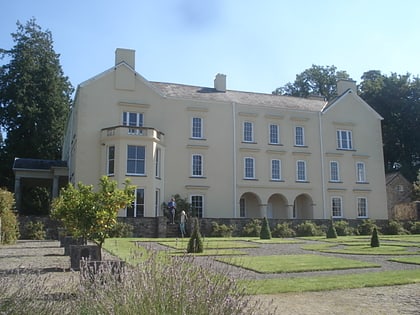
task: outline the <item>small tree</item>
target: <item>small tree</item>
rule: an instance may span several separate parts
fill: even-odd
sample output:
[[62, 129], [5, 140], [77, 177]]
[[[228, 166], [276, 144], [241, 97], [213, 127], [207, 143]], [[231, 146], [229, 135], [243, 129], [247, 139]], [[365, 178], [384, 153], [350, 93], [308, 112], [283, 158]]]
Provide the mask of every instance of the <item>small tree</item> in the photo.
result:
[[326, 238], [337, 238], [337, 232], [334, 225], [333, 219], [331, 218], [329, 226], [326, 234]]
[[197, 217], [193, 218], [194, 222], [193, 230], [188, 243], [187, 250], [188, 253], [201, 253], [204, 251], [204, 247], [201, 234], [200, 231], [198, 219]]
[[99, 247], [101, 256], [102, 246], [105, 240], [113, 230], [116, 223], [117, 214], [120, 209], [124, 208], [134, 200], [134, 187], [130, 185], [128, 179], [124, 185], [124, 189], [118, 189], [116, 181], [110, 180], [106, 175], [100, 179], [99, 190], [95, 192], [92, 185], [86, 185], [79, 183], [77, 188], [70, 184], [60, 192], [60, 196], [53, 201], [52, 214], [53, 218], [59, 219], [63, 224], [66, 230], [71, 233], [74, 237], [92, 241]]
[[17, 218], [13, 211], [14, 203], [15, 203], [14, 198], [12, 193], [4, 189], [0, 189], [0, 244], [14, 244], [19, 237], [19, 228]]
[[265, 216], [263, 219], [263, 221], [260, 234], [260, 239], [271, 239], [272, 237], [270, 228], [268, 220]]
[[380, 245], [379, 241], [378, 234], [376, 227], [373, 230], [371, 240], [371, 247], [379, 247]]

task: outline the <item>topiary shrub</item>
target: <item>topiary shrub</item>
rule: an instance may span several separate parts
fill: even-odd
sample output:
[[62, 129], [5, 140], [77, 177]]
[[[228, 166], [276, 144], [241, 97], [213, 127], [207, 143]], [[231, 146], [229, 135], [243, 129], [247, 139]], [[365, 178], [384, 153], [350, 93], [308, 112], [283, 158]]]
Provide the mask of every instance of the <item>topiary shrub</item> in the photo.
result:
[[417, 222], [411, 222], [409, 229], [409, 231], [413, 234], [420, 234], [420, 221], [415, 221]]
[[272, 236], [275, 237], [281, 237], [283, 238], [294, 237], [296, 236], [296, 232], [291, 228], [291, 224], [287, 222], [283, 222], [285, 223], [280, 223], [275, 226], [272, 231]]
[[354, 229], [351, 227], [350, 227], [348, 222], [343, 220], [338, 221], [334, 222], [334, 226], [337, 234], [339, 236], [345, 236], [354, 234]]
[[335, 229], [333, 220], [331, 218], [326, 235], [326, 238], [337, 238], [337, 234], [336, 229]]
[[193, 220], [194, 220], [193, 230], [190, 237], [187, 248], [187, 252], [190, 253], [201, 253], [204, 251], [204, 247], [201, 234], [200, 231], [199, 225], [198, 218], [195, 217]]
[[306, 221], [296, 226], [296, 235], [299, 236], [320, 236], [324, 234], [324, 232], [321, 227], [317, 225], [313, 222], [309, 221]]
[[0, 220], [1, 218], [0, 243], [3, 244], [14, 244], [19, 237], [19, 227], [17, 218], [13, 210], [14, 205], [15, 201], [12, 193], [4, 189], [0, 189]]
[[380, 245], [379, 241], [378, 234], [376, 227], [374, 227], [373, 230], [371, 238], [371, 247], [379, 247]]
[[260, 239], [271, 239], [272, 237], [270, 228], [268, 220], [266, 217], [264, 217], [260, 233]]
[[109, 233], [109, 237], [116, 238], [125, 238], [132, 237], [133, 235], [133, 226], [130, 224], [124, 222], [118, 221], [117, 221]]
[[260, 236], [261, 228], [261, 221], [258, 219], [252, 219], [251, 221], [244, 226], [242, 232], [242, 236], [249, 237], [258, 237]]
[[211, 235], [217, 237], [232, 237], [233, 231], [234, 231], [236, 227], [234, 225], [230, 225], [228, 226], [225, 224], [221, 224], [220, 226], [217, 222], [213, 221], [212, 224], [212, 230]]
[[27, 223], [26, 223], [24, 227], [24, 232], [23, 230], [22, 237], [23, 239], [34, 240], [44, 240], [46, 237], [46, 233], [44, 223], [40, 221], [31, 221]]
[[404, 228], [402, 223], [398, 221], [394, 220], [390, 220], [385, 228], [385, 229], [384, 233], [390, 235], [405, 235], [410, 233], [405, 229]]
[[369, 219], [365, 219], [361, 221], [363, 222], [359, 224], [357, 228], [357, 231], [359, 235], [372, 235], [373, 231], [374, 228], [378, 229], [378, 228], [374, 222], [375, 221], [373, 221]]

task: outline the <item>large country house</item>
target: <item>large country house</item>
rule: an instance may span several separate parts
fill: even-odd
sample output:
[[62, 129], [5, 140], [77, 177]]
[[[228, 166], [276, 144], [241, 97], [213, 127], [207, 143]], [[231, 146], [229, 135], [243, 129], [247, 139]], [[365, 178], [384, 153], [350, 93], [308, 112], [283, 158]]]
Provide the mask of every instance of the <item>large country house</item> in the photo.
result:
[[228, 90], [225, 74], [216, 74], [213, 87], [202, 87], [179, 84], [148, 81], [135, 70], [135, 51], [128, 49], [116, 49], [115, 66], [78, 85], [65, 139], [63, 160], [67, 161], [70, 181], [74, 183], [97, 184], [100, 177], [106, 175], [121, 183], [128, 177], [137, 188], [135, 206], [118, 213], [123, 217], [158, 217], [164, 214], [162, 204], [176, 194], [188, 199], [200, 218], [254, 218], [295, 219], [361, 218], [384, 219], [388, 218], [381, 130], [381, 116], [357, 95], [355, 81], [338, 81], [338, 97], [329, 103], [321, 99], [310, 99]]

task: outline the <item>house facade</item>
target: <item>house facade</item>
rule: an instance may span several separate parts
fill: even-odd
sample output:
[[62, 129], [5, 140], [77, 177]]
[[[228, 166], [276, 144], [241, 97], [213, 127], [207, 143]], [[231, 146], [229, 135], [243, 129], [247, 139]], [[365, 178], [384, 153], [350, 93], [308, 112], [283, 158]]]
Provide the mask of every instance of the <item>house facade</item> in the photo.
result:
[[188, 199], [197, 215], [204, 218], [253, 218], [300, 219], [356, 218], [388, 219], [381, 131], [381, 117], [357, 95], [355, 81], [338, 81], [339, 96], [329, 104], [320, 99], [309, 99], [227, 90], [226, 75], [217, 74], [212, 88], [148, 81], [135, 71], [135, 51], [128, 49], [117, 49], [114, 66], [78, 86], [64, 141], [63, 160], [67, 161], [70, 181], [74, 183], [97, 184], [100, 177], [106, 175], [121, 183], [127, 178], [137, 187], [135, 206], [119, 211], [121, 217], [158, 217], [164, 214], [161, 204], [176, 194]]

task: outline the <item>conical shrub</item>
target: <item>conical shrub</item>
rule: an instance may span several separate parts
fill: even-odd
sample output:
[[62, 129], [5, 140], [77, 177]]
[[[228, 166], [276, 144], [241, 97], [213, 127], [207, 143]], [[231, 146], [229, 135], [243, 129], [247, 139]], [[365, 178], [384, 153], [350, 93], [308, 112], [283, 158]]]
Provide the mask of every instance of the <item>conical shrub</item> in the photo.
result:
[[271, 232], [268, 221], [266, 217], [264, 217], [261, 229], [260, 235], [260, 239], [271, 239], [272, 237]]
[[337, 234], [336, 229], [335, 229], [333, 220], [331, 218], [330, 222], [326, 235], [327, 238], [337, 238]]
[[373, 230], [371, 240], [371, 247], [379, 247], [380, 245], [379, 241], [378, 234], [376, 227]]
[[194, 223], [193, 230], [190, 237], [188, 244], [187, 251], [189, 253], [202, 253], [204, 249], [204, 247], [202, 237], [200, 232], [198, 218], [194, 218]]

